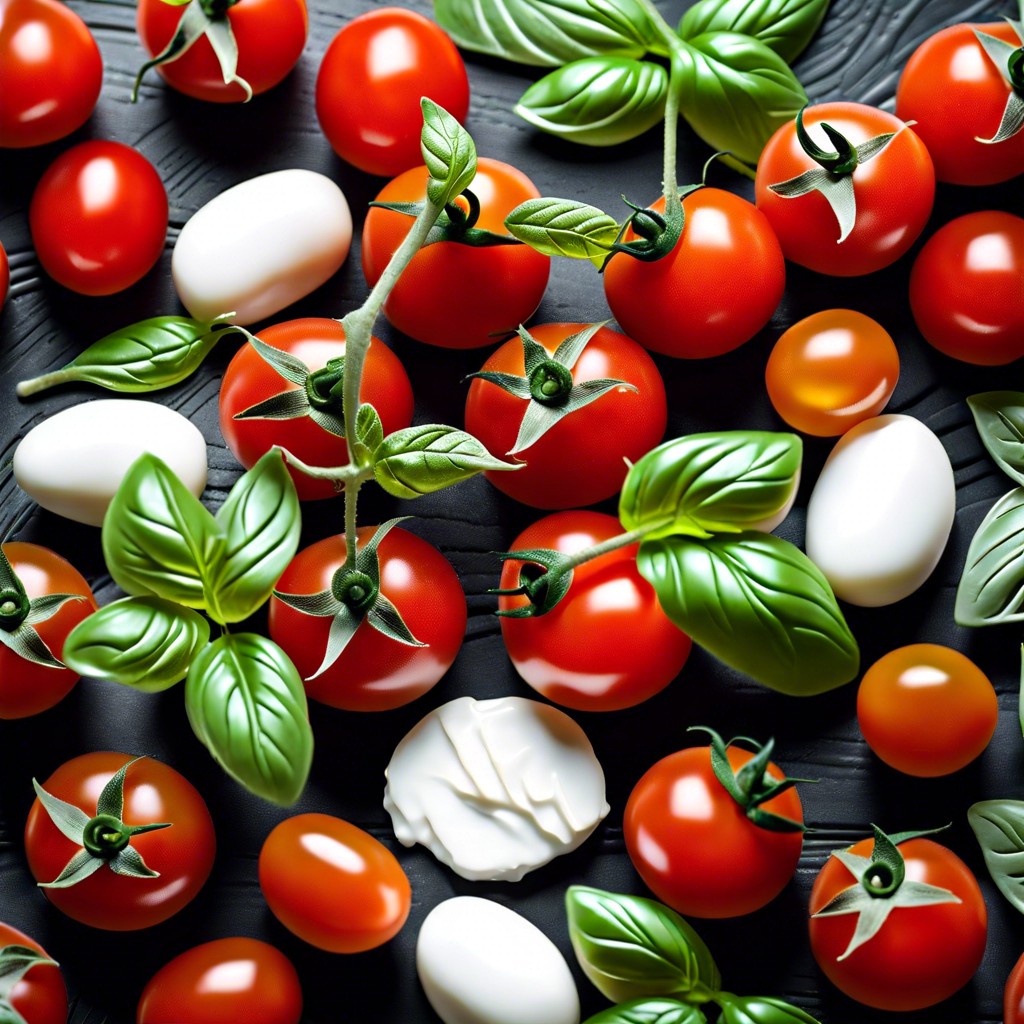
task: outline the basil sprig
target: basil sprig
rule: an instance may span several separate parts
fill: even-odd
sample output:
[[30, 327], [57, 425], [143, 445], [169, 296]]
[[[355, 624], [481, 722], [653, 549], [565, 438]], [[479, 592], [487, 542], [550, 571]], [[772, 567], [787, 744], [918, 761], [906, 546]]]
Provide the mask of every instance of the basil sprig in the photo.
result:
[[1012, 799], [992, 799], [974, 803], [968, 810], [968, 821], [981, 848], [988, 871], [1000, 892], [1019, 912], [1024, 913], [1024, 801]]

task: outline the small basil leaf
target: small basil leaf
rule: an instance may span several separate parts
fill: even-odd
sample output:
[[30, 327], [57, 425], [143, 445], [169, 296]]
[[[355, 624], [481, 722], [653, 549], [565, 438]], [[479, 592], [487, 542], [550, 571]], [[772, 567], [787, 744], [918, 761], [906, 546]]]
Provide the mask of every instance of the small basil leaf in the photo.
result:
[[797, 486], [801, 464], [802, 441], [794, 434], [759, 431], [732, 431], [717, 433], [695, 434], [669, 441], [652, 450], [630, 468], [620, 494], [619, 515], [625, 529], [650, 528], [649, 540], [680, 533], [703, 537], [722, 532], [737, 533], [752, 527], [783, 509]]
[[662, 608], [675, 624], [723, 662], [776, 690], [795, 695], [814, 695], [846, 683], [856, 675], [859, 663], [859, 650], [824, 576], [810, 560], [793, 545], [770, 534], [754, 532], [697, 541], [678, 536], [642, 542], [637, 561], [639, 571], [654, 586]]
[[987, 868], [998, 889], [1017, 910], [1024, 913], [1024, 802], [1010, 799], [994, 799], [975, 803], [968, 810], [968, 821], [981, 848]]
[[705, 1002], [720, 988], [720, 975], [709, 950], [691, 926], [672, 910], [652, 900], [580, 886], [570, 886], [565, 894], [570, 938], [581, 968], [594, 985], [608, 998], [617, 1002], [661, 996], [676, 997], [692, 1002]]
[[384, 434], [383, 425], [379, 415], [373, 406], [363, 402], [359, 407], [356, 420], [356, 439], [352, 449], [358, 465], [369, 465], [372, 461], [372, 454], [384, 440]]
[[292, 805], [303, 791], [312, 761], [313, 743], [302, 681], [290, 660], [276, 644], [260, 635], [240, 633], [224, 635], [202, 650], [193, 660], [186, 680], [185, 707], [196, 735], [230, 776], [258, 796], [284, 806]]
[[1024, 487], [1018, 487], [1001, 497], [986, 515], [971, 541], [958, 587], [954, 611], [954, 619], [959, 625], [972, 626], [1024, 621]]
[[711, 32], [686, 41], [685, 71], [681, 78], [681, 108], [683, 115], [700, 137], [715, 150], [727, 151], [740, 160], [756, 164], [765, 143], [777, 128], [791, 120], [808, 101], [804, 90], [784, 60], [764, 44], [749, 36], [731, 32]]
[[474, 141], [469, 134], [453, 116], [429, 99], [424, 98], [420, 101], [424, 121], [421, 136], [421, 151], [429, 173], [426, 191], [428, 201], [438, 207], [443, 207], [468, 186], [476, 175], [477, 157]]
[[571, 200], [544, 197], [527, 201], [514, 208], [504, 222], [509, 233], [542, 254], [591, 260], [600, 269], [610, 254], [620, 232], [620, 226], [612, 217], [595, 207]]
[[710, 32], [736, 32], [755, 37], [790, 64], [803, 51], [821, 24], [829, 6], [829, 0], [724, 0], [700, 0], [684, 14], [678, 29], [680, 35], [685, 41]]
[[978, 432], [985, 447], [998, 466], [1018, 484], [1024, 484], [1024, 393], [1012, 391], [993, 391], [967, 397], [967, 403], [973, 415]]
[[592, 146], [612, 146], [635, 138], [663, 120], [668, 82], [667, 72], [661, 65], [618, 57], [592, 57], [577, 60], [550, 73], [528, 88], [515, 108], [517, 114], [535, 127], [568, 140]]
[[805, 1011], [774, 997], [741, 997], [726, 993], [720, 993], [716, 998], [722, 1009], [720, 1024], [820, 1024], [817, 1020]]
[[588, 1019], [584, 1024], [706, 1024], [707, 1017], [696, 1007], [674, 1000], [653, 998], [632, 1000], [607, 1009]]
[[184, 678], [191, 660], [198, 651], [209, 642], [210, 626], [201, 615], [178, 604], [156, 597], [128, 597], [105, 606], [75, 627], [66, 640], [64, 650], [65, 663], [81, 675], [109, 679], [145, 692], [160, 692]]

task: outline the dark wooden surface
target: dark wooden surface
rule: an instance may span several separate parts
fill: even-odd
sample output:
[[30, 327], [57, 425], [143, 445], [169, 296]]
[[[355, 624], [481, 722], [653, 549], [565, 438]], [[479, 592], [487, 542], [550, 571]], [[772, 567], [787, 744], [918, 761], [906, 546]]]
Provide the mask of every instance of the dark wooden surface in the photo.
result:
[[[981, 1024], [1001, 1020], [1002, 981], [1024, 947], [1024, 923], [991, 884], [965, 818], [968, 804], [983, 797], [1024, 796], [1023, 746], [1017, 720], [1018, 632], [1011, 628], [969, 632], [951, 620], [955, 588], [970, 538], [992, 500], [1010, 487], [984, 454], [962, 399], [977, 390], [1021, 386], [1014, 369], [973, 369], [939, 356], [918, 338], [905, 299], [911, 256], [868, 280], [832, 280], [790, 267], [786, 295], [770, 327], [735, 354], [690, 364], [659, 358], [670, 396], [669, 437], [697, 430], [781, 426], [766, 397], [762, 371], [773, 341], [789, 323], [818, 309], [847, 305], [877, 318], [897, 339], [902, 376], [889, 410], [916, 415], [941, 437], [955, 468], [959, 508], [949, 546], [933, 577], [917, 594], [888, 609], [847, 611], [866, 665], [892, 647], [915, 641], [945, 642], [967, 652], [990, 675], [1000, 695], [1000, 721], [995, 740], [980, 761], [946, 780], [913, 780], [887, 769], [868, 752], [855, 723], [855, 684], [815, 699], [791, 699], [760, 688], [696, 651], [677, 682], [644, 706], [611, 715], [576, 714], [606, 766], [611, 814], [583, 848], [514, 884], [464, 883], [423, 851], [398, 848], [381, 804], [384, 768], [396, 743], [428, 709], [457, 696], [531, 695], [505, 657], [490, 595], [499, 570], [493, 555], [539, 514], [500, 495], [481, 479], [407, 506], [372, 489], [360, 508], [363, 522], [414, 511], [415, 530], [442, 548], [463, 579], [470, 615], [466, 641], [451, 672], [428, 696], [400, 711], [364, 716], [311, 707], [317, 747], [309, 788], [292, 812], [255, 800], [221, 774], [191, 734], [178, 689], [150, 697], [102, 681], [85, 681], [57, 708], [33, 719], [0, 725], [0, 918], [36, 936], [61, 963], [74, 998], [73, 1024], [128, 1024], [144, 981], [169, 957], [202, 940], [239, 933], [265, 938], [290, 955], [302, 976], [309, 1022], [420, 1024], [436, 1021], [415, 979], [414, 950], [419, 923], [436, 902], [453, 894], [481, 894], [509, 905], [542, 927], [572, 960], [561, 901], [566, 884], [578, 882], [643, 893], [621, 844], [621, 815], [631, 785], [655, 760], [686, 744], [685, 727], [706, 722], [725, 734], [776, 735], [779, 762], [791, 773], [822, 780], [801, 790], [811, 833], [795, 880], [771, 906], [743, 920], [696, 924], [718, 959], [729, 990], [782, 996], [811, 1010], [826, 1024], [872, 1024], [896, 1018], [864, 1009], [835, 992], [815, 969], [806, 940], [806, 901], [814, 876], [832, 849], [860, 837], [871, 820], [895, 831], [954, 822], [945, 839], [979, 874], [991, 917], [985, 961], [972, 985], [940, 1007], [900, 1017], [909, 1024]], [[351, 17], [376, 5], [367, 0], [316, 0], [310, 10], [310, 37], [298, 68], [282, 85], [245, 107], [205, 104], [177, 95], [151, 74], [135, 107], [128, 100], [134, 70], [142, 59], [131, 3], [71, 1], [96, 35], [105, 63], [104, 89], [92, 119], [69, 139], [30, 151], [0, 151], [0, 238], [11, 257], [13, 285], [0, 319], [0, 462], [7, 463], [19, 438], [42, 418], [100, 392], [70, 387], [22, 404], [13, 395], [15, 381], [60, 365], [98, 337], [133, 320], [180, 310], [170, 279], [170, 254], [180, 228], [192, 213], [220, 191], [253, 175], [288, 167], [308, 167], [333, 177], [347, 194], [358, 226], [352, 253], [337, 277], [274, 319], [346, 313], [366, 294], [358, 259], [358, 227], [381, 182], [342, 164], [319, 132], [312, 103], [317, 66], [329, 40]], [[31, 882], [20, 843], [34, 775], [44, 777], [72, 755], [101, 748], [150, 753], [174, 765], [202, 789], [218, 826], [219, 852], [210, 883], [179, 917], [145, 933], [121, 935], [84, 928], [53, 910]], [[138, 147], [160, 171], [170, 198], [171, 224], [164, 255], [146, 279], [120, 295], [94, 300], [69, 293], [42, 275], [31, 246], [26, 213], [34, 183], [56, 154], [86, 138], [112, 138]], [[412, 880], [415, 906], [403, 933], [381, 950], [349, 958], [320, 953], [291, 936], [274, 920], [258, 892], [256, 862], [262, 839], [288, 813], [315, 809], [336, 814], [367, 829], [394, 848]], [[481, 152], [525, 169], [544, 194], [569, 195], [617, 211], [620, 192], [641, 203], [657, 195], [660, 180], [660, 134], [605, 151], [579, 149], [539, 135], [511, 114], [512, 103], [538, 72], [466, 55], [473, 95], [468, 123]], [[825, 27], [796, 67], [813, 100], [852, 99], [891, 107], [898, 69], [929, 31], [958, 20], [987, 20], [1016, 11], [1011, 0], [834, 0]], [[50, 545], [77, 562], [104, 604], [118, 595], [103, 567], [97, 531], [33, 508], [9, 478], [0, 483], [0, 526], [17, 537]], [[416, 421], [461, 422], [466, 373], [478, 368], [485, 354], [439, 352], [398, 335], [382, 323], [379, 332], [403, 358], [417, 393]], [[232, 351], [226, 342], [193, 380], [156, 397], [193, 419], [209, 442], [210, 480], [205, 499], [216, 507], [239, 471], [217, 428], [218, 381]], [[608, 316], [598, 277], [589, 265], [559, 261], [536, 320], [591, 320]], [[987, 207], [1022, 212], [1019, 182], [983, 191], [941, 187], [930, 231], [956, 214]], [[831, 443], [808, 441], [800, 502], [780, 533], [800, 543], [806, 499]], [[341, 504], [319, 502], [304, 513], [304, 543], [341, 530]], [[709, 150], [682, 127], [680, 181], [696, 180]], [[585, 1017], [607, 1004], [576, 971]], [[712, 182], [750, 196], [750, 182], [715, 167]], [[672, 22], [688, 4], [659, 3]]]

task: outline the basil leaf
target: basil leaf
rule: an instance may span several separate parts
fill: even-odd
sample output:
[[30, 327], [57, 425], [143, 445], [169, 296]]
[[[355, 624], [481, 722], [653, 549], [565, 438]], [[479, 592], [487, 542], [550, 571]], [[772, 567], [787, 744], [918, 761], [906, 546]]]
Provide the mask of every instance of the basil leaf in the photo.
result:
[[720, 993], [715, 997], [722, 1009], [720, 1024], [820, 1024], [817, 1020], [805, 1011], [774, 997], [741, 997], [726, 993]]
[[663, 120], [668, 83], [667, 73], [661, 65], [626, 58], [602, 56], [580, 59], [551, 72], [528, 88], [514, 109], [517, 114], [535, 127], [568, 140], [592, 146], [613, 146], [637, 137]]
[[710, 32], [735, 32], [754, 37], [790, 63], [804, 50], [823, 21], [829, 5], [829, 0], [700, 0], [684, 14], [677, 31], [685, 41]]
[[617, 1002], [661, 996], [679, 997], [692, 1002], [705, 1002], [720, 988], [720, 975], [709, 950], [691, 926], [672, 910], [652, 900], [580, 886], [570, 886], [565, 894], [570, 938], [579, 963], [587, 977], [608, 998]]
[[352, 448], [352, 455], [357, 465], [364, 466], [372, 463], [373, 453], [384, 440], [384, 434], [383, 425], [379, 415], [373, 406], [367, 403], [363, 403], [358, 407], [356, 422], [356, 438]]
[[1019, 911], [1024, 913], [1024, 802], [1010, 799], [994, 799], [975, 803], [968, 810], [968, 821], [981, 848], [987, 868], [995, 884], [1010, 903]]
[[151, 454], [143, 454], [129, 469], [108, 508], [102, 528], [102, 544], [105, 561], [112, 578], [127, 594], [154, 595], [194, 608], [206, 609], [205, 580], [222, 557], [224, 541], [211, 514], [187, 489], [164, 462]]
[[306, 696], [299, 674], [280, 647], [260, 635], [242, 633], [224, 635], [202, 650], [193, 660], [186, 679], [185, 699], [188, 716], [196, 735], [230, 776], [258, 796], [284, 806], [293, 804], [303, 791], [312, 761], [313, 739], [307, 716]]
[[269, 451], [235, 483], [227, 499], [216, 515], [216, 522], [225, 537], [223, 555], [207, 583], [207, 600], [211, 615], [220, 623], [239, 622], [253, 614], [269, 597], [278, 579], [287, 567], [298, 547], [301, 525], [300, 507], [294, 483], [279, 451]]
[[687, 55], [681, 87], [681, 111], [698, 135], [715, 150], [727, 151], [740, 160], [756, 163], [765, 144], [776, 129], [791, 120], [808, 101], [804, 90], [784, 60], [765, 45], [752, 37], [732, 32], [714, 32], [695, 37], [684, 43]]
[[978, 432], [984, 445], [998, 466], [1018, 484], [1024, 484], [1024, 392], [994, 391], [967, 397], [967, 403], [973, 415]]
[[584, 1024], [706, 1024], [707, 1017], [696, 1007], [674, 1000], [656, 999], [636, 999], [607, 1009], [588, 1019]]
[[1024, 488], [1018, 487], [1001, 497], [986, 515], [971, 541], [957, 592], [954, 611], [955, 622], [964, 626], [979, 626], [1001, 623], [1024, 621]]
[[794, 434], [759, 431], [730, 431], [718, 433], [695, 434], [669, 441], [650, 451], [629, 469], [620, 495], [619, 514], [625, 529], [649, 528], [648, 540], [680, 533], [704, 538], [718, 532], [739, 533], [778, 513], [788, 503], [799, 480], [803, 442]]
[[477, 160], [476, 148], [471, 136], [453, 116], [425, 96], [420, 102], [424, 121], [421, 136], [421, 151], [429, 174], [426, 191], [428, 201], [438, 207], [442, 207], [463, 191], [472, 181], [476, 174]]
[[620, 232], [620, 226], [612, 217], [596, 207], [572, 200], [544, 197], [528, 200], [514, 208], [503, 223], [511, 235], [545, 255], [589, 259], [600, 269], [610, 254]]
[[859, 663], [859, 650], [823, 574], [797, 547], [773, 535], [753, 532], [698, 541], [677, 536], [641, 542], [637, 562], [639, 571], [654, 587], [663, 610], [681, 629], [720, 660], [769, 687], [793, 695], [814, 695], [846, 683], [856, 675]]
[[415, 498], [451, 486], [485, 470], [510, 470], [520, 468], [525, 463], [509, 464], [493, 457], [481, 442], [466, 432], [445, 425], [420, 425], [397, 431], [385, 438], [374, 453], [374, 476], [382, 488], [392, 495], [404, 498]]
[[79, 674], [109, 679], [145, 692], [156, 692], [166, 689], [184, 678], [193, 655], [210, 641], [210, 625], [199, 613], [158, 597], [128, 597], [107, 605], [84, 620], [72, 630], [65, 642], [63, 656], [66, 664]]

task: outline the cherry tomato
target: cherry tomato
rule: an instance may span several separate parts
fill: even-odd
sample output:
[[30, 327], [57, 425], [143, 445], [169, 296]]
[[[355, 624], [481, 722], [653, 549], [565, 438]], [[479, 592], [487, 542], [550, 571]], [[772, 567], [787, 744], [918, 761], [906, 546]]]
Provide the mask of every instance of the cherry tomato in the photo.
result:
[[[192, 785], [174, 769], [149, 757], [134, 762], [125, 775], [123, 822], [129, 825], [170, 822], [170, 827], [135, 835], [130, 842], [147, 866], [160, 876], [141, 878], [117, 874], [105, 866], [68, 888], [43, 888], [44, 893], [53, 905], [72, 918], [93, 927], [117, 931], [135, 930], [158, 924], [179, 911], [195, 897], [210, 873], [215, 855], [215, 837], [212, 820], [202, 797]], [[81, 808], [87, 815], [95, 817], [99, 795], [112, 776], [132, 758], [128, 754], [113, 752], [88, 753], [67, 761], [42, 784], [47, 793]], [[81, 848], [59, 831], [37, 798], [31, 807], [25, 829], [25, 847], [30, 870], [37, 882], [52, 882]]]
[[893, 650], [874, 663], [865, 674], [858, 689], [857, 710], [859, 724], [867, 744], [888, 765], [907, 774], [924, 777], [942, 776], [958, 770], [978, 757], [990, 741], [997, 723], [998, 701], [991, 682], [969, 658], [952, 648], [933, 644], [915, 644]]
[[[241, 464], [249, 468], [276, 443], [312, 466], [340, 466], [349, 462], [346, 440], [324, 429], [307, 416], [285, 420], [263, 419], [234, 419], [240, 413], [280, 392], [297, 390], [298, 386], [285, 380], [250, 344], [242, 345], [224, 372], [220, 393], [220, 427], [227, 444]], [[410, 425], [413, 414], [413, 394], [408, 376], [397, 356], [377, 338], [372, 339], [365, 362], [360, 391], [361, 400], [374, 406], [380, 416], [385, 435]], [[308, 318], [288, 321], [265, 328], [256, 336], [263, 342], [299, 358], [311, 372], [324, 368], [330, 360], [345, 356], [345, 333], [339, 321], [328, 318]], [[314, 479], [290, 467], [301, 500], [331, 497], [339, 493], [331, 481]], [[340, 402], [336, 412], [341, 415]]]
[[[237, 75], [249, 84], [254, 94], [263, 93], [283, 80], [299, 60], [307, 38], [308, 22], [305, 0], [239, 0], [227, 9], [227, 20], [236, 41], [238, 52]], [[241, 102], [246, 99], [245, 89], [235, 82], [225, 84], [220, 64], [207, 38], [201, 37], [177, 60], [156, 67], [167, 83], [180, 92], [197, 99], [220, 103]], [[136, 22], [141, 42], [150, 55], [161, 53], [174, 34], [182, 15], [182, 8], [161, 0], [139, 0]]]
[[[659, 692], [680, 673], [689, 655], [692, 641], [666, 617], [650, 584], [640, 576], [636, 566], [636, 545], [616, 549], [575, 568], [568, 592], [552, 610], [541, 616], [522, 618], [501, 617], [501, 629], [507, 651], [518, 673], [527, 683], [551, 701], [577, 710], [602, 711], [632, 707]], [[615, 517], [586, 510], [551, 514], [528, 527], [513, 542], [511, 551], [547, 548], [571, 554], [620, 534], [623, 530]], [[508, 559], [502, 569], [501, 589], [516, 588], [523, 562]], [[523, 596], [502, 596], [498, 604], [503, 611], [527, 604]]]
[[66, 5], [55, 0], [0, 0], [0, 66], [3, 70], [2, 101], [0, 105], [0, 147], [21, 148], [42, 145], [65, 137], [85, 123], [95, 107], [102, 85], [103, 65], [98, 47], [89, 29], [78, 15]]
[[931, 35], [917, 48], [904, 67], [896, 92], [896, 115], [906, 122], [914, 121], [914, 130], [929, 150], [938, 181], [964, 185], [985, 185], [1006, 181], [1024, 172], [1024, 131], [998, 144], [978, 141], [995, 137], [1012, 89], [1002, 70], [990, 60], [975, 34], [975, 29], [1019, 47], [1022, 42], [1008, 22], [972, 25], [956, 24]]
[[[732, 917], [756, 911], [776, 897], [793, 877], [802, 849], [802, 832], [771, 831], [754, 823], [714, 774], [709, 747], [690, 747], [663, 758], [645, 773], [632, 790], [626, 806], [623, 827], [627, 851], [637, 871], [658, 899], [687, 916], [714, 918]], [[802, 805], [795, 789], [790, 789], [759, 805], [765, 811], [802, 824]], [[728, 760], [735, 772], [754, 756], [750, 751], [728, 746]], [[766, 773], [780, 782], [785, 775], [771, 762]]]
[[10, 281], [9, 260], [5, 249], [0, 243], [0, 309], [2, 309], [7, 297]]
[[[646, 351], [626, 336], [603, 327], [589, 341], [571, 371], [574, 385], [604, 378], [625, 381], [637, 390], [618, 387], [585, 406], [566, 415], [531, 445], [513, 456], [506, 454], [514, 447], [522, 420], [532, 400], [516, 397], [488, 380], [474, 379], [467, 394], [465, 429], [479, 439], [496, 458], [522, 460], [527, 466], [514, 472], [488, 472], [484, 475], [501, 491], [522, 502], [543, 509], [586, 506], [616, 495], [623, 482], [628, 466], [660, 442], [664, 434], [667, 416], [664, 384], [658, 370]], [[500, 347], [486, 361], [481, 370], [524, 376], [525, 368], [522, 342], [517, 336]], [[530, 335], [552, 355], [564, 339], [586, 328], [584, 323], [531, 326]]]
[[[12, 989], [9, 995], [10, 1004], [28, 1024], [65, 1024], [68, 1014], [68, 1004], [66, 988], [59, 967], [54, 964], [38, 964], [31, 967]], [[45, 958], [50, 956], [36, 941], [10, 925], [0, 923], [0, 949], [9, 946], [23, 946], [36, 951]]]
[[[513, 331], [537, 309], [548, 281], [550, 259], [523, 244], [480, 247], [445, 241], [429, 245], [417, 252], [383, 305], [384, 313], [393, 326], [415, 339], [446, 348], [473, 348], [495, 343], [499, 336]], [[528, 177], [508, 164], [480, 157], [477, 174], [470, 187], [481, 204], [475, 227], [504, 235], [504, 218], [519, 204], [540, 194]], [[368, 211], [362, 234], [362, 267], [368, 285], [374, 286], [414, 222], [409, 216], [375, 207]], [[386, 185], [377, 196], [377, 201], [394, 203], [423, 201], [426, 194], [427, 169], [421, 166], [405, 171]]]
[[909, 294], [911, 309], [919, 331], [934, 348], [958, 360], [981, 365], [1004, 365], [1024, 355], [1024, 303], [1020, 300], [1024, 287], [1024, 219], [1002, 211], [978, 211], [957, 218], [941, 227], [921, 248], [911, 271]]
[[[88, 581], [67, 561], [46, 547], [24, 542], [8, 542], [1, 546], [30, 600], [51, 594], [80, 594], [85, 600], [66, 602], [55, 614], [32, 626], [51, 653], [60, 661], [66, 637], [76, 625], [98, 608]], [[70, 692], [80, 677], [69, 668], [51, 668], [25, 659], [5, 645], [0, 643], [0, 719], [17, 719], [37, 714], [54, 706]]]
[[310, 944], [333, 953], [356, 953], [378, 947], [396, 935], [406, 921], [411, 905], [411, 886], [401, 866], [390, 850], [368, 833], [349, 823], [326, 814], [310, 813], [291, 817], [278, 824], [265, 839], [259, 858], [259, 882], [265, 898], [273, 913], [289, 930]]
[[[906, 878], [947, 889], [959, 898], [960, 902], [894, 909], [876, 935], [841, 960], [856, 927], [856, 914], [810, 918], [809, 922], [811, 949], [818, 964], [829, 980], [852, 999], [878, 1009], [906, 1011], [927, 1007], [946, 999], [970, 981], [981, 961], [986, 944], [987, 914], [980, 887], [969, 868], [949, 849], [922, 837], [901, 843], [898, 848], [906, 864]], [[835, 856], [829, 858], [814, 882], [810, 899], [810, 913], [815, 914], [838, 894], [856, 882], [851, 872]], [[870, 858], [874, 840], [865, 839], [850, 848], [852, 854]]]
[[53, 280], [78, 293], [97, 296], [120, 292], [141, 279], [155, 265], [163, 250], [168, 222], [168, 201], [162, 181], [149, 160], [130, 147], [114, 141], [96, 140], [79, 144], [61, 154], [44, 173], [33, 194], [29, 214], [31, 234], [40, 263]]
[[[723, 354], [745, 343], [766, 325], [782, 297], [785, 280], [784, 258], [767, 219], [748, 201], [723, 190], [702, 187], [683, 197], [684, 231], [671, 253], [654, 262], [644, 262], [619, 253], [607, 264], [603, 276], [605, 295], [614, 317], [627, 334], [652, 351], [680, 358], [703, 358]], [[664, 210], [663, 197], [650, 207], [660, 212]], [[637, 237], [631, 230], [624, 236], [627, 242]]]
[[[399, 707], [421, 696], [439, 681], [451, 665], [461, 647], [467, 620], [465, 597], [455, 571], [441, 553], [422, 539], [396, 526], [385, 535], [378, 548], [381, 593], [395, 605], [412, 634], [426, 647], [413, 647], [388, 638], [364, 621], [337, 661], [322, 674], [310, 680], [323, 661], [332, 619], [304, 614], [273, 597], [269, 606], [270, 637], [286, 651], [303, 678], [308, 696], [336, 708], [357, 711], [379, 711]], [[307, 547], [297, 554], [276, 585], [281, 593], [313, 594], [330, 588], [333, 575], [346, 559], [344, 537], [332, 536]], [[371, 539], [374, 528], [361, 528], [358, 533], [360, 545]]]
[[1024, 954], [1018, 960], [1008, 976], [1004, 990], [1004, 1011], [1003, 1024], [1024, 1024]]
[[135, 1024], [235, 1024], [240, 1021], [250, 1024], [299, 1024], [302, 1015], [303, 997], [297, 972], [287, 957], [272, 946], [256, 939], [237, 937], [211, 941], [187, 950], [166, 964], [148, 981], [139, 1002]]
[[429, 19], [413, 11], [396, 7], [385, 7], [359, 15], [342, 28], [332, 40], [323, 57], [316, 83], [316, 113], [323, 131], [336, 154], [367, 173], [391, 177], [422, 163], [420, 139], [423, 122], [420, 101], [425, 95], [463, 123], [469, 107], [469, 84], [463, 60], [448, 35]]
[[781, 335], [770, 354], [765, 374], [768, 393], [775, 410], [787, 424], [804, 433], [824, 437], [839, 436], [861, 421], [878, 415], [889, 401], [899, 377], [899, 355], [891, 336], [874, 319], [853, 310], [833, 309], [816, 313], [794, 324]]
[[839, 276], [855, 276], [871, 273], [891, 264], [906, 252], [922, 232], [932, 210], [936, 178], [928, 151], [918, 135], [892, 114], [863, 104], [839, 102], [807, 107], [803, 124], [816, 143], [830, 151], [834, 148], [819, 126], [824, 122], [832, 126], [855, 146], [886, 133], [896, 133], [890, 143], [873, 158], [859, 163], [852, 175], [856, 206], [856, 223], [847, 238], [839, 243], [840, 229], [836, 215], [823, 195], [815, 191], [795, 198], [782, 198], [768, 188], [819, 166], [801, 147], [793, 121], [779, 128], [765, 146], [758, 164], [755, 186], [757, 208], [770, 220], [787, 259], [821, 273]]

